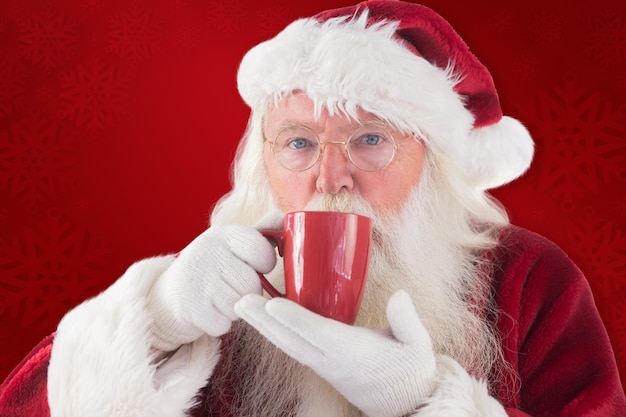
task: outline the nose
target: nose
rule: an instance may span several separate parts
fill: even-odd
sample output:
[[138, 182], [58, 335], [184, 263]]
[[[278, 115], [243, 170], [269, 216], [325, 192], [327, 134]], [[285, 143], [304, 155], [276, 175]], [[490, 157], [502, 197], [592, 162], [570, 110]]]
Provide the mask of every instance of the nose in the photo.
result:
[[353, 171], [354, 167], [349, 160], [343, 146], [338, 143], [325, 143], [323, 150], [317, 169], [316, 189], [318, 193], [336, 195], [342, 190], [351, 191], [354, 187]]

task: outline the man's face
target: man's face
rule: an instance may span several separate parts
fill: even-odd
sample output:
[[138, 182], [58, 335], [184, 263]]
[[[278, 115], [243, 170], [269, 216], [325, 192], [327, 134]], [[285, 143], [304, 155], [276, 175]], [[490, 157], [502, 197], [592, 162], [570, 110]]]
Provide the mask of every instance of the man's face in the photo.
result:
[[[395, 213], [401, 208], [411, 190], [419, 181], [424, 159], [424, 146], [422, 142], [397, 130], [390, 126], [386, 126], [387, 130], [400, 145], [391, 163], [384, 169], [374, 172], [363, 171], [351, 163], [342, 145], [332, 144], [325, 145], [321, 158], [314, 166], [305, 171], [295, 172], [286, 168], [277, 161], [267, 142], [264, 147], [264, 161], [271, 189], [279, 208], [285, 212], [303, 210], [314, 197], [321, 195], [336, 195], [343, 191], [364, 198], [377, 213], [387, 212]], [[281, 129], [292, 125], [302, 126], [315, 133], [321, 142], [332, 141], [345, 142], [359, 126], [359, 123], [382, 123], [373, 114], [359, 110], [359, 121], [351, 120], [341, 113], [330, 116], [324, 108], [319, 118], [314, 118], [314, 104], [306, 95], [297, 93], [288, 96], [268, 112], [265, 119], [264, 134], [268, 141], [273, 141]]]

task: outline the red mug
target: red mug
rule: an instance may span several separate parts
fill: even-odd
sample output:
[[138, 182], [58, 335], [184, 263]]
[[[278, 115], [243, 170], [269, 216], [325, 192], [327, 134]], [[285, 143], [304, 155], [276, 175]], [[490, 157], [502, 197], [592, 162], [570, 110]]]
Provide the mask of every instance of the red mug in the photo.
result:
[[263, 235], [276, 242], [279, 254], [283, 257], [286, 295], [281, 293], [273, 287], [263, 275], [259, 275], [264, 290], [272, 297], [285, 297], [320, 315], [352, 325], [356, 318], [365, 286], [371, 241], [371, 218], [351, 213], [311, 211], [287, 212], [284, 219], [283, 230], [261, 230]]

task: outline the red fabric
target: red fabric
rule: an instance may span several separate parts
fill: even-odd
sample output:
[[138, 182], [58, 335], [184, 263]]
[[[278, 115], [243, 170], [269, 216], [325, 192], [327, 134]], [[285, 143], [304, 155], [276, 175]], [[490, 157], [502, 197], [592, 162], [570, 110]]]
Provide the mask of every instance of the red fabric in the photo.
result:
[[0, 387], [0, 415], [6, 417], [49, 416], [49, 409], [47, 399], [47, 371], [54, 335], [50, 335], [41, 341], [21, 362], [6, 379]]
[[495, 275], [495, 303], [500, 310], [497, 320], [497, 328], [503, 338], [503, 349], [506, 359], [519, 374], [520, 385], [511, 375], [493, 387], [494, 393], [507, 407], [527, 413], [509, 411], [510, 417], [528, 415], [537, 417], [548, 416], [626, 416], [626, 401], [607, 333], [598, 313], [587, 281], [580, 271], [560, 249], [539, 235], [513, 227], [506, 230], [500, 240], [504, 243], [491, 255], [499, 261]]
[[[588, 283], [579, 270], [561, 250], [540, 236], [512, 226], [503, 232], [500, 246], [489, 255], [496, 260], [494, 275], [494, 306], [500, 312], [491, 318], [502, 336], [505, 358], [519, 375], [519, 380], [506, 371], [498, 382], [492, 383], [492, 392], [505, 406], [510, 417], [593, 417], [626, 416], [626, 401], [607, 334], [597, 312]], [[53, 335], [40, 343], [6, 380], [0, 388], [0, 415], [5, 416], [47, 416], [46, 385], [46, 373]], [[193, 417], [210, 417], [204, 407], [198, 407]]]

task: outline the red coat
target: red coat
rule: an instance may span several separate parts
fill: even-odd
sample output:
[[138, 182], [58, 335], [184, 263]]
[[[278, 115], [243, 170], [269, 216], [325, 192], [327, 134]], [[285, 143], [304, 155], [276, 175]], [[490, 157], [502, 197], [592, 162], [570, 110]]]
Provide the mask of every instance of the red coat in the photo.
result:
[[[563, 252], [549, 241], [535, 234], [516, 227], [509, 227], [502, 233], [500, 245], [487, 255], [496, 261], [494, 270], [493, 301], [500, 313], [492, 319], [501, 335], [505, 357], [519, 377], [508, 375], [498, 381], [490, 380], [492, 395], [500, 400], [510, 416], [593, 417], [626, 416], [626, 400], [607, 333], [596, 309], [588, 283], [579, 270]], [[0, 386], [0, 416], [49, 416], [46, 394], [47, 368], [54, 336], [50, 336], [37, 345]], [[193, 416], [209, 417], [199, 407]]]

